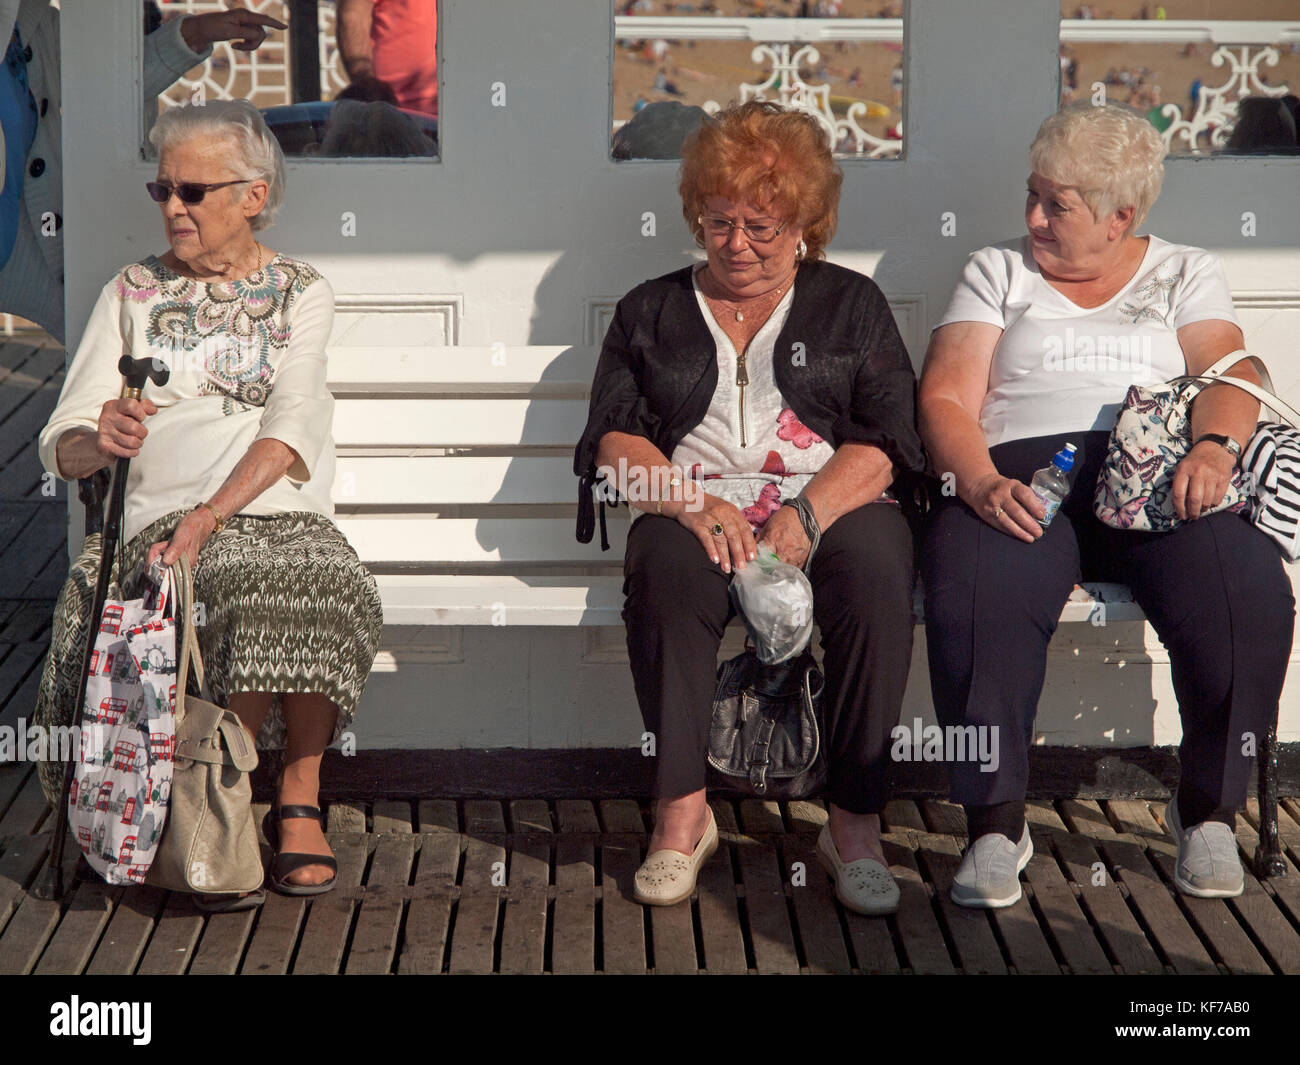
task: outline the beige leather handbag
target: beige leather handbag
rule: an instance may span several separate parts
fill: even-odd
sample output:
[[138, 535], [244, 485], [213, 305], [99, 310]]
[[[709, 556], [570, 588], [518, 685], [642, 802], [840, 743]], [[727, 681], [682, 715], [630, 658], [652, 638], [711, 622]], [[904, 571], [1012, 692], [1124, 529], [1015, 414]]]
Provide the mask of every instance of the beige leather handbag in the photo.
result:
[[256, 828], [252, 815], [250, 772], [259, 764], [254, 739], [234, 713], [184, 692], [191, 667], [202, 691], [206, 691], [203, 664], [193, 624], [193, 583], [187, 558], [180, 558], [176, 615], [181, 634], [176, 683], [176, 742], [170, 805], [158, 851], [145, 882], [164, 889], [214, 895], [253, 892], [262, 885], [263, 871]]

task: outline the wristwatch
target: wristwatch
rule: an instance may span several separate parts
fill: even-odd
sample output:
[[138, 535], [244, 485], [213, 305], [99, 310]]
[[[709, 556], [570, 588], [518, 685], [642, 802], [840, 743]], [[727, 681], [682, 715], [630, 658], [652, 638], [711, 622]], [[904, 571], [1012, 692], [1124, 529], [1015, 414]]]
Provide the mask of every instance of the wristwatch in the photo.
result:
[[1202, 435], [1194, 441], [1193, 447], [1202, 442], [1209, 441], [1224, 447], [1234, 458], [1234, 462], [1239, 462], [1242, 454], [1242, 446], [1234, 438], [1221, 434], [1208, 433]]

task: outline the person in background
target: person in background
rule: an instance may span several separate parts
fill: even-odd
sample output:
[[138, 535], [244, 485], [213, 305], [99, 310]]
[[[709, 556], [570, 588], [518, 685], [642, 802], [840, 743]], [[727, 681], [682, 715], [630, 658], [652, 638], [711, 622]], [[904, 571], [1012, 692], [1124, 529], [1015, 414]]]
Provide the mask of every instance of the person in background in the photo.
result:
[[437, 117], [436, 0], [337, 0], [337, 41], [345, 71], [353, 84], [377, 78], [391, 87], [401, 108]]
[[[62, 343], [64, 339], [64, 300], [62, 158], [59, 26], [60, 11], [46, 0], [0, 0], [0, 38], [8, 42], [5, 61], [0, 67], [0, 116], [3, 133], [0, 146], [4, 183], [0, 195], [0, 313], [11, 313], [35, 322]], [[143, 98], [149, 101], [210, 55], [214, 43], [230, 39], [238, 50], [253, 51], [266, 40], [269, 28], [285, 28], [284, 24], [265, 14], [237, 8], [169, 20], [144, 39]]]
[[[1180, 780], [1164, 816], [1179, 845], [1173, 882], [1185, 894], [1204, 897], [1238, 896], [1245, 886], [1232, 825], [1246, 795], [1253, 757], [1242, 736], [1262, 736], [1275, 718], [1291, 651], [1295, 604], [1277, 547], [1241, 514], [1215, 510], [1257, 421], [1259, 403], [1231, 385], [1207, 386], [1190, 407], [1193, 445], [1176, 467], [1168, 496], [1180, 524], [1168, 532], [1133, 531], [1131, 511], [1101, 499], [1106, 524], [1094, 512], [1094, 494], [1118, 410], [1130, 387], [1198, 373], [1245, 345], [1222, 266], [1209, 252], [1136, 232], [1161, 189], [1165, 145], [1146, 118], [1123, 106], [1080, 103], [1046, 119], [1030, 149], [1025, 236], [975, 251], [931, 340], [920, 387], [920, 427], [935, 468], [957, 492], [935, 500], [921, 555], [931, 690], [941, 726], [982, 729], [1000, 745], [1000, 766], [992, 773], [970, 760], [950, 764], [951, 796], [965, 807], [970, 842], [951, 886], [952, 899], [963, 907], [1010, 907], [1022, 897], [1019, 876], [1034, 852], [1025, 814], [1030, 746], [1050, 641], [1073, 585], [1083, 580], [1127, 583], [1168, 652], [1183, 730]], [[1069, 493], [1044, 529], [1046, 510], [1029, 482], [1068, 442], [1078, 447]], [[1102, 353], [1117, 337], [1146, 352], [1141, 359]], [[1259, 383], [1249, 364], [1238, 363], [1227, 374]], [[1053, 353], [1066, 335], [1072, 351], [1064, 360]], [[1093, 355], [1074, 361], [1073, 345]]]

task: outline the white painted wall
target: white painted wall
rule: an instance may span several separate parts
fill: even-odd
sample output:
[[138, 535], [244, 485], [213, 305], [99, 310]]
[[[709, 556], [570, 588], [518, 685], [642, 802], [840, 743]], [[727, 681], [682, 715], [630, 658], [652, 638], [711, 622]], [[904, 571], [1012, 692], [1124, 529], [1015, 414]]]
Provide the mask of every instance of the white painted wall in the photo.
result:
[[[439, 17], [441, 160], [380, 164], [351, 160], [290, 162], [288, 202], [267, 243], [320, 267], [338, 292], [340, 343], [561, 344], [599, 342], [602, 313], [634, 283], [678, 267], [695, 255], [675, 193], [675, 162], [612, 163], [608, 158], [611, 25], [609, 0], [443, 0]], [[894, 303], [918, 368], [930, 324], [942, 310], [968, 250], [1021, 233], [1025, 154], [1038, 123], [1055, 108], [1058, 72], [1056, 0], [910, 0], [906, 33], [906, 159], [848, 164], [832, 259], [872, 274]], [[642, 732], [619, 630], [494, 629], [390, 630], [356, 723], [360, 747], [631, 746]], [[142, 191], [154, 168], [140, 159], [139, 6], [136, 0], [63, 0], [67, 330], [74, 346], [99, 288], [122, 263], [164, 248], [157, 210]], [[1300, 404], [1300, 210], [1300, 160], [1173, 159], [1147, 228], [1167, 239], [1206, 246], [1222, 254], [1253, 350], [1265, 357], [1292, 404]], [[1046, 743], [1176, 743], [1180, 731], [1163, 652], [1147, 626], [1126, 622], [1101, 629], [1067, 625], [1055, 641], [1038, 726]], [[903, 718], [932, 718], [921, 630]], [[1300, 670], [1285, 693], [1280, 738], [1300, 741]], [[940, 214], [956, 211], [957, 235], [940, 237]], [[1242, 211], [1256, 212], [1258, 237], [1241, 236]], [[357, 213], [357, 236], [339, 235], [343, 211]], [[641, 237], [643, 212], [656, 212], [657, 237]], [[494, 82], [505, 83], [507, 107], [490, 106]]]

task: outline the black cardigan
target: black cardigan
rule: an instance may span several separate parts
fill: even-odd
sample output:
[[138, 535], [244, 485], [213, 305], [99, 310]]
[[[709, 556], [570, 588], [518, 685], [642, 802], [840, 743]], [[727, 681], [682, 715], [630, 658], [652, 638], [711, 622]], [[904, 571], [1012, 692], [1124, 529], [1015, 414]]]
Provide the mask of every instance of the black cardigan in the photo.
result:
[[[837, 448], [848, 440], [875, 445], [888, 455], [896, 469], [895, 493], [905, 505], [913, 500], [915, 479], [926, 467], [925, 453], [915, 425], [915, 373], [883, 293], [870, 278], [822, 260], [799, 264], [792, 305], [773, 351], [775, 383], [801, 422]], [[718, 375], [716, 345], [699, 308], [689, 267], [640, 284], [619, 301], [605, 338], [594, 376], [587, 425], [575, 449], [574, 472], [580, 478], [576, 537], [582, 543], [591, 541], [595, 522], [596, 455], [602, 436], [613, 430], [646, 437], [668, 458], [684, 436], [702, 422], [716, 390]], [[603, 549], [607, 549], [603, 497], [600, 512]]]

